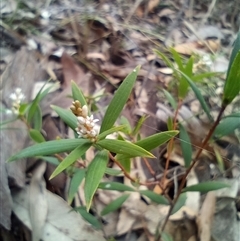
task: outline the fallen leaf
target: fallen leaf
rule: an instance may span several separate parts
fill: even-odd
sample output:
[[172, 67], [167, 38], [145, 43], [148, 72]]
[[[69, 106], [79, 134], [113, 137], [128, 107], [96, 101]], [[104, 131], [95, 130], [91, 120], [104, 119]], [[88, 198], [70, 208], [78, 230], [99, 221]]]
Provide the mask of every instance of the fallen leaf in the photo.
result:
[[46, 192], [46, 184], [43, 178], [44, 173], [46, 168], [46, 162], [42, 162], [40, 166], [38, 167], [37, 168], [33, 174], [30, 185], [29, 190], [29, 214], [32, 230], [32, 241], [38, 241], [41, 239], [46, 220], [47, 217], [48, 207]]
[[[90, 225], [86, 223], [80, 215], [72, 210], [64, 200], [58, 196], [48, 191], [47, 190], [47, 194], [48, 212], [47, 217], [42, 234], [42, 240], [47, 241], [54, 241], [58, 240], [71, 241], [94, 241], [96, 240], [101, 241], [105, 241], [102, 234], [94, 230]], [[29, 202], [28, 198], [30, 190], [29, 186], [26, 187], [20, 191], [14, 191], [12, 195], [13, 197], [13, 211], [22, 222], [31, 230], [32, 230], [31, 224], [28, 212], [29, 210]]]

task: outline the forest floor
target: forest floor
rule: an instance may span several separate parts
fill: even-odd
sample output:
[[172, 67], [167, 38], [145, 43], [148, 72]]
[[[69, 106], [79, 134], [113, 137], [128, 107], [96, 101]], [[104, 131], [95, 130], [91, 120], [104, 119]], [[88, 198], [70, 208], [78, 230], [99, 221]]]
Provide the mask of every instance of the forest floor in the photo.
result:
[[[168, 119], [174, 116], [174, 110], [167, 96], [167, 92], [177, 99], [176, 80], [172, 69], [157, 52], [163, 53], [176, 65], [170, 47], [179, 55], [184, 63], [193, 58], [192, 75], [203, 75], [198, 84], [204, 97], [211, 108], [211, 114], [215, 119], [220, 108], [222, 91], [232, 48], [240, 27], [240, 7], [239, 0], [232, 1], [218, 0], [115, 0], [83, 1], [73, 0], [39, 0], [31, 1], [1, 0], [1, 15], [0, 71], [1, 77], [1, 122], [10, 119], [7, 109], [11, 109], [10, 94], [17, 88], [21, 88], [27, 102], [32, 100], [46, 81], [54, 86], [51, 93], [41, 102], [42, 132], [47, 140], [54, 140], [58, 138], [73, 138], [73, 133], [69, 131], [50, 106], [55, 105], [68, 110], [71, 105], [71, 84], [72, 80], [81, 88], [94, 115], [101, 121], [103, 113], [118, 87], [129, 73], [137, 66], [141, 66], [134, 89], [126, 105], [119, 123], [129, 125], [132, 129], [143, 115], [148, 117], [141, 127], [140, 135], [144, 137], [167, 130]], [[166, 206], [154, 203], [134, 192], [119, 209], [101, 217], [101, 209], [122, 195], [116, 191], [97, 190], [90, 216], [83, 207], [85, 203], [83, 185], [80, 185], [71, 206], [67, 205], [70, 179], [65, 172], [48, 181], [55, 167], [49, 158], [46, 163], [38, 159], [23, 160], [6, 164], [6, 160], [18, 151], [32, 144], [23, 123], [19, 121], [1, 126], [0, 193], [0, 239], [4, 241], [37, 241], [41, 236], [43, 241], [62, 240], [95, 241], [99, 240], [134, 241], [158, 241], [157, 232], [161, 227], [168, 211]], [[239, 131], [207, 147], [187, 181], [186, 186], [217, 179], [230, 184], [229, 188], [206, 194], [198, 192], [187, 192], [180, 204], [181, 208], [168, 219], [161, 241], [240, 241], [240, 204]], [[164, 177], [167, 188], [164, 193], [173, 199], [185, 170], [184, 161], [178, 136], [168, 166], [166, 170], [167, 150], [166, 144], [154, 152], [157, 160], [148, 160], [147, 164], [141, 160], [135, 160], [131, 168], [131, 174], [145, 181], [156, 181], [154, 185], [147, 187], [159, 195], [163, 194], [161, 186], [156, 182]], [[184, 123], [192, 144], [194, 154], [198, 149], [210, 126], [193, 92], [189, 90], [189, 95], [184, 99], [177, 118]], [[116, 181], [131, 186], [131, 181], [123, 174], [113, 177], [106, 175], [104, 181]], [[239, 111], [240, 97], [228, 108], [226, 114]], [[91, 150], [86, 157], [87, 162], [94, 154]], [[71, 207], [78, 208], [78, 212], [71, 212]], [[45, 189], [43, 198], [41, 188]]]

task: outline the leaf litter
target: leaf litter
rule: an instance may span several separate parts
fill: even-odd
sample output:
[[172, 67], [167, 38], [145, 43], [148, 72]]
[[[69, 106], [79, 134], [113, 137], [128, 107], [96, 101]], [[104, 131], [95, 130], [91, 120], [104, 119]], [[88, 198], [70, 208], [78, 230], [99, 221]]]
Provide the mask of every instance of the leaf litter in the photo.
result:
[[[1, 105], [6, 106], [5, 100], [14, 86], [25, 87], [28, 94], [34, 91], [34, 85], [49, 80], [59, 83], [60, 88], [51, 93], [42, 102], [45, 138], [49, 140], [68, 137], [68, 130], [52, 112], [49, 105], [56, 105], [66, 109], [70, 107], [71, 81], [74, 80], [88, 98], [105, 89], [97, 105], [98, 110], [104, 109], [119, 84], [137, 65], [141, 65], [136, 87], [125, 108], [123, 114], [133, 126], [141, 115], [149, 115], [141, 130], [142, 136], [147, 136], [166, 129], [167, 119], [175, 113], [162, 93], [161, 88], [171, 89], [172, 71], [161, 59], [156, 58], [153, 49], [157, 49], [167, 54], [165, 46], [170, 46], [187, 57], [193, 54], [200, 60], [195, 67], [196, 72], [206, 68], [223, 72], [227, 69], [229, 53], [239, 24], [238, 7], [228, 3], [229, 11], [223, 1], [202, 2], [196, 1], [192, 5], [186, 1], [157, 0], [128, 2], [124, 1], [90, 1], [84, 4], [74, 1], [48, 2], [44, 4], [39, 0], [35, 6], [31, 2], [24, 1], [22, 6], [16, 5], [14, 1], [5, 1], [2, 9], [3, 19], [1, 24], [4, 40], [0, 47], [8, 50], [1, 57], [1, 90], [3, 94]], [[6, 176], [0, 176], [4, 179], [0, 184], [1, 210], [4, 210], [0, 222], [7, 230], [11, 229], [10, 206], [5, 203], [13, 198], [13, 211], [22, 223], [31, 230], [35, 240], [40, 240], [39, 236], [43, 228], [43, 240], [51, 240], [50, 236], [65, 235], [65, 240], [104, 240], [102, 233], [96, 232], [76, 213], [70, 211], [70, 206], [56, 195], [60, 195], [66, 201], [69, 179], [64, 173], [49, 182], [48, 178], [54, 169], [49, 163], [43, 172], [33, 164], [37, 160], [30, 160], [22, 164], [1, 164], [1, 171], [8, 168], [8, 180], [13, 181], [10, 187], [12, 194], [10, 194]], [[224, 167], [230, 170], [227, 174], [235, 184], [230, 189], [228, 194], [209, 194], [205, 197], [197, 193], [187, 195], [182, 208], [175, 214], [171, 215], [165, 230], [175, 240], [212, 240], [238, 240], [240, 227], [236, 219], [237, 211], [234, 206], [239, 188], [239, 169], [235, 160], [239, 159], [239, 142], [235, 137], [231, 136], [215, 144], [222, 158]], [[100, 190], [94, 200], [93, 213], [103, 224], [104, 237], [113, 237], [119, 241], [122, 237], [128, 240], [154, 240], [155, 231], [161, 226], [167, 213], [166, 206], [155, 204], [137, 193], [132, 193], [122, 207], [112, 213], [99, 217], [103, 208], [120, 196], [119, 192]], [[209, 128], [209, 124], [203, 116], [196, 116], [195, 96], [190, 94], [179, 112], [178, 121], [183, 122], [189, 134], [195, 153], [201, 144], [202, 137]], [[131, 173], [144, 180], [161, 179], [166, 161], [167, 145], [152, 153], [158, 157], [157, 161], [148, 160], [155, 173], [149, 171], [142, 160], [136, 160], [131, 167]], [[215, 152], [210, 145], [201, 156], [203, 164], [197, 165], [187, 183], [197, 183], [210, 180], [215, 175], [222, 175], [216, 162]], [[179, 141], [176, 137], [175, 149], [170, 159], [170, 164], [165, 183], [168, 187], [167, 192], [173, 197], [184, 170], [184, 164]], [[222, 76], [217, 82], [207, 83], [206, 97], [212, 109], [212, 113], [219, 108], [220, 97], [208, 91], [222, 85]], [[11, 144], [8, 140], [10, 134], [3, 131], [4, 143], [14, 147], [19, 141], [19, 136], [11, 136]], [[75, 205], [84, 205], [83, 185], [80, 185], [78, 193], [75, 198]], [[0, 162], [5, 163], [6, 159], [17, 151], [13, 148], [6, 148]], [[131, 186], [130, 182], [120, 176], [108, 178], [107, 181], [119, 181]], [[35, 199], [43, 209], [42, 217], [34, 213]], [[213, 63], [208, 65], [203, 58], [214, 55]], [[157, 185], [149, 188], [160, 194], [163, 190]], [[239, 109], [238, 100], [228, 112]], [[224, 227], [228, 221], [228, 228], [222, 233], [220, 227]], [[52, 223], [54, 230], [50, 226], [51, 214], [55, 217]], [[26, 192], [34, 192], [29, 201]], [[14, 187], [19, 187], [23, 188], [18, 192], [13, 191]], [[46, 189], [42, 182], [45, 171]], [[94, 152], [86, 155], [88, 162]], [[21, 137], [24, 143], [27, 138], [25, 133]], [[102, 119], [102, 114], [99, 110], [98, 118]], [[69, 223], [80, 225], [70, 227]], [[212, 208], [219, 209], [215, 214]], [[84, 162], [78, 162], [79, 168]], [[57, 213], [55, 204], [59, 207]], [[207, 225], [208, 220], [214, 220]]]

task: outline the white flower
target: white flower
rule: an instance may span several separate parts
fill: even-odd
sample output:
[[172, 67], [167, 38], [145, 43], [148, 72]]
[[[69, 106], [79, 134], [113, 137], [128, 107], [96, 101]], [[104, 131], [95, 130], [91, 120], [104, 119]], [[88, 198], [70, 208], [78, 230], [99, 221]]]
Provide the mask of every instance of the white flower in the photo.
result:
[[[87, 106], [83, 106], [82, 109], [82, 116], [77, 117], [78, 123], [78, 127], [76, 128], [77, 134], [78, 132], [79, 137], [86, 138], [92, 140], [93, 142], [98, 134], [98, 127], [94, 124], [99, 121], [98, 119], [94, 119], [93, 115], [89, 116], [87, 116], [88, 110]], [[86, 113], [86, 117], [85, 115]]]
[[12, 112], [17, 115], [19, 114], [19, 111], [20, 105], [22, 101], [25, 97], [25, 96], [22, 92], [21, 88], [16, 88], [14, 93], [10, 94], [10, 100], [11, 98], [13, 102], [12, 103]]
[[88, 113], [88, 108], [85, 104], [82, 108], [82, 115], [83, 117], [87, 117]]

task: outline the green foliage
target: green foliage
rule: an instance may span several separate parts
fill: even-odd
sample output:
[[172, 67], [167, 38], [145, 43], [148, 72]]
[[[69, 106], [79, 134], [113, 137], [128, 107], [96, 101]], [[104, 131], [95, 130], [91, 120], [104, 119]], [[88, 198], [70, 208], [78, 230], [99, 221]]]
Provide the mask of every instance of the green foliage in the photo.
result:
[[104, 140], [99, 141], [98, 140], [97, 145], [110, 151], [117, 154], [123, 154], [128, 156], [133, 157], [139, 156], [144, 157], [154, 158], [154, 155], [146, 150], [147, 149], [142, 148], [138, 145], [130, 142], [119, 140], [108, 139], [104, 139]]
[[225, 84], [223, 94], [223, 105], [227, 105], [230, 104], [239, 93], [240, 91], [240, 50], [239, 50], [234, 59], [228, 72]]
[[210, 182], [204, 182], [187, 187], [182, 190], [184, 192], [194, 191], [192, 192], [198, 191], [204, 193], [210, 191], [216, 190], [228, 187], [231, 187], [227, 184], [222, 182], [212, 181], [208, 181]]
[[58, 174], [62, 172], [70, 166], [79, 158], [84, 155], [87, 150], [89, 149], [92, 144], [88, 141], [83, 143], [77, 147], [68, 155], [67, 156], [58, 166], [51, 175], [50, 178], [51, 179], [58, 175]]
[[237, 113], [230, 115], [223, 118], [216, 128], [214, 132], [213, 137], [218, 139], [224, 136], [226, 136], [233, 133], [236, 130], [234, 129], [240, 128], [240, 113]]
[[191, 141], [187, 132], [183, 125], [180, 124], [179, 126], [180, 128], [180, 136], [179, 134], [180, 140], [181, 148], [185, 163], [185, 167], [188, 168], [190, 166], [192, 158], [192, 148]]
[[105, 131], [111, 128], [114, 124], [121, 112], [130, 95], [131, 92], [137, 77], [138, 72], [140, 68], [138, 65], [128, 76], [127, 76], [118, 89], [115, 93], [114, 96], [107, 109], [103, 119], [100, 131], [100, 134]]
[[[175, 136], [179, 135], [182, 153], [187, 171], [191, 171], [192, 155], [192, 144], [187, 131], [182, 125], [177, 123], [177, 115], [168, 119], [167, 123], [169, 131], [161, 132], [141, 139], [140, 129], [148, 117], [142, 116], [134, 127], [121, 113], [134, 87], [140, 67], [138, 66], [125, 78], [115, 93], [103, 117], [99, 133], [95, 125], [96, 120], [91, 115], [87, 103], [90, 103], [91, 110], [97, 109], [96, 102], [92, 103], [93, 97], [89, 97], [87, 102], [81, 89], [72, 80], [72, 95], [73, 101], [78, 101], [82, 104], [73, 102], [72, 111], [55, 106], [50, 106], [59, 116], [75, 133], [75, 139], [69, 139], [46, 141], [41, 133], [42, 125], [42, 113], [40, 107], [40, 102], [51, 89], [42, 87], [34, 100], [29, 104], [20, 104], [18, 118], [24, 121], [29, 131], [29, 135], [37, 144], [26, 148], [9, 158], [9, 162], [28, 157], [38, 157], [57, 166], [50, 179], [65, 171], [71, 178], [68, 196], [68, 204], [72, 203], [80, 185], [84, 180], [84, 190], [86, 207], [79, 207], [75, 209], [90, 223], [97, 228], [103, 227], [98, 219], [89, 213], [97, 189], [112, 190], [126, 193], [110, 203], [102, 210], [101, 215], [105, 215], [120, 208], [130, 196], [129, 192], [135, 192], [157, 204], [168, 205], [175, 203], [170, 214], [177, 212], [186, 203], [186, 191], [208, 192], [229, 186], [224, 183], [211, 181], [179, 189], [178, 193], [175, 193], [176, 197], [172, 202], [163, 195], [159, 195], [152, 191], [139, 189], [140, 185], [150, 185], [144, 184], [136, 177], [131, 177], [131, 170], [132, 158], [137, 157], [155, 158], [151, 151], [157, 148], [170, 140], [174, 141]], [[158, 56], [163, 59], [173, 71], [177, 88], [177, 100], [175, 100], [174, 95], [167, 90], [163, 90], [165, 96], [173, 109], [178, 113], [180, 107], [190, 88], [195, 94], [202, 108], [212, 123], [213, 119], [209, 108], [195, 82], [212, 75], [214, 73], [202, 73], [198, 75], [193, 73], [194, 60], [192, 56], [187, 60], [182, 58], [174, 49], [170, 49], [171, 58], [155, 50]], [[239, 92], [240, 64], [239, 35], [231, 57], [230, 65], [224, 90], [223, 105], [230, 104]], [[232, 133], [239, 125], [240, 113], [234, 113], [221, 119], [215, 130], [210, 133], [213, 138], [218, 138]], [[105, 174], [115, 176], [121, 174], [130, 179], [132, 186], [110, 181], [101, 182]], [[94, 157], [90, 164], [81, 169], [74, 166], [75, 162], [79, 159], [85, 160], [86, 153], [90, 147], [94, 149]], [[162, 240], [173, 240], [167, 234], [162, 233]], [[109, 139], [107, 135], [116, 134], [116, 139]], [[216, 149], [215, 151], [218, 161], [222, 161]], [[118, 166], [119, 170], [112, 168], [111, 162]], [[63, 161], [59, 153], [65, 153]], [[120, 120], [121, 125], [116, 124], [117, 119]], [[173, 145], [169, 153], [175, 149]], [[175, 130], [178, 126], [180, 130]]]
[[93, 197], [105, 172], [107, 166], [108, 160], [108, 152], [105, 150], [101, 150], [103, 151], [98, 152], [95, 157], [90, 164], [87, 169], [85, 180], [84, 192], [86, 201], [86, 208], [88, 212], [90, 209]]
[[73, 80], [71, 83], [72, 92], [72, 96], [74, 101], [77, 100], [81, 103], [82, 107], [84, 105], [87, 105], [87, 103], [83, 94], [81, 90]]
[[34, 129], [30, 129], [29, 131], [29, 135], [31, 139], [37, 143], [45, 142], [45, 138], [44, 138], [39, 130]]
[[142, 190], [138, 191], [141, 192], [139, 193], [147, 197], [154, 202], [158, 204], [167, 205], [169, 205], [169, 202], [168, 201], [164, 196], [157, 194], [152, 191], [148, 190]]
[[75, 131], [75, 129], [77, 126], [77, 120], [76, 116], [70, 111], [53, 105], [51, 107], [60, 117], [71, 129]]
[[113, 201], [109, 204], [101, 211], [101, 215], [103, 216], [120, 208], [125, 201], [127, 200], [130, 195], [129, 194], [125, 194], [121, 196]]
[[72, 200], [73, 202], [74, 197], [78, 190], [79, 186], [83, 180], [85, 176], [86, 172], [86, 170], [84, 169], [80, 169], [78, 170], [74, 173], [74, 174], [71, 179], [68, 195], [68, 203], [71, 204]]
[[86, 209], [86, 207], [82, 206], [78, 207], [77, 207], [72, 210], [76, 210], [74, 211], [79, 212], [84, 219], [91, 224], [94, 228], [99, 229], [103, 228], [102, 227], [102, 225], [100, 221], [93, 215], [89, 213]]
[[8, 163], [9, 162], [19, 159], [37, 156], [46, 156], [53, 155], [57, 153], [68, 152], [66, 151], [71, 151], [77, 147], [84, 144], [89, 143], [89, 140], [83, 139], [63, 139], [61, 140], [57, 140], [40, 143], [26, 148], [22, 150], [8, 159]]
[[135, 191], [134, 189], [124, 184], [117, 182], [103, 182], [99, 184], [98, 188], [100, 189], [109, 190], [124, 191]]
[[182, 193], [179, 197], [175, 205], [174, 206], [173, 210], [171, 211], [171, 215], [175, 213], [181, 208], [184, 206], [187, 198], [186, 193]]

